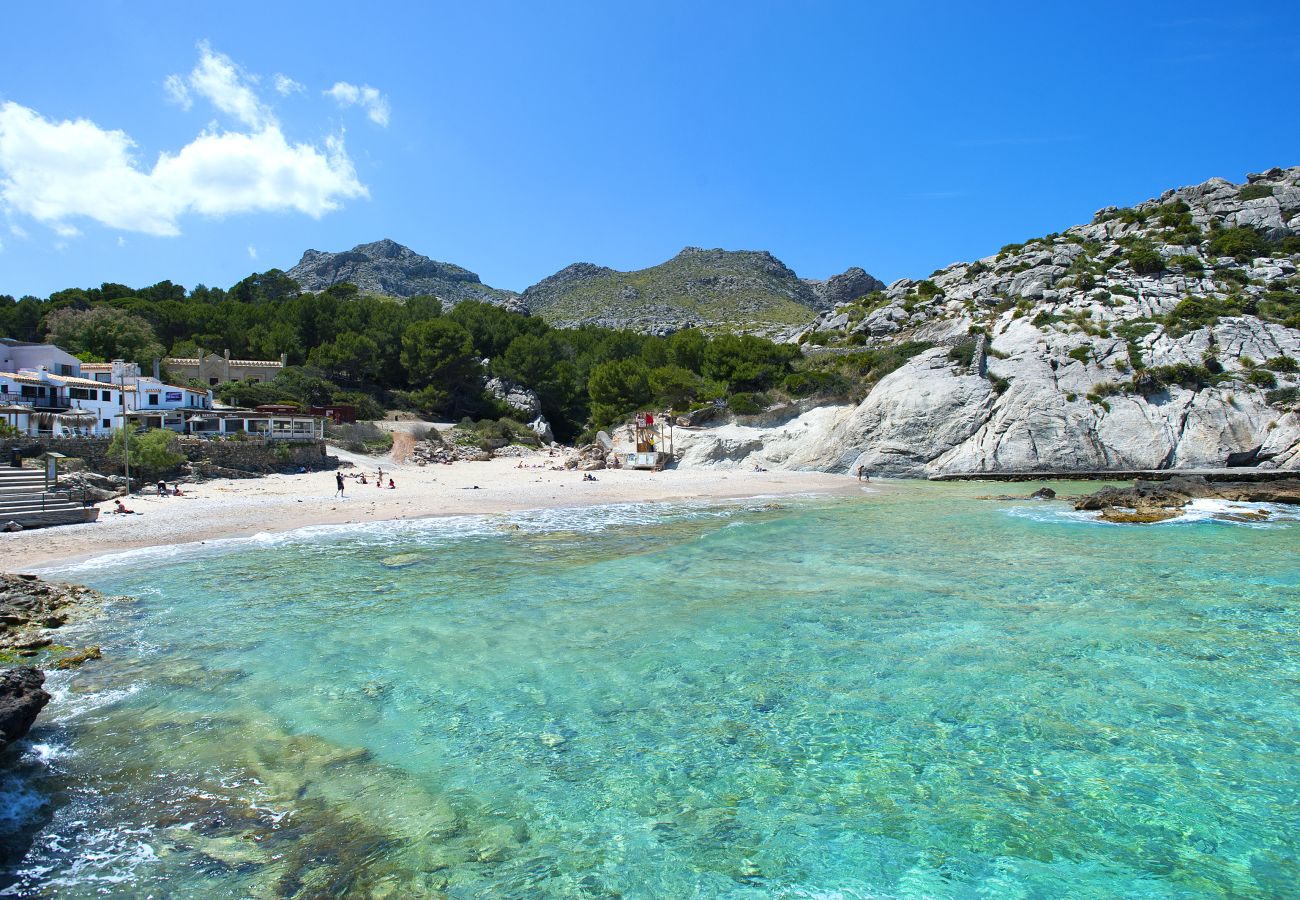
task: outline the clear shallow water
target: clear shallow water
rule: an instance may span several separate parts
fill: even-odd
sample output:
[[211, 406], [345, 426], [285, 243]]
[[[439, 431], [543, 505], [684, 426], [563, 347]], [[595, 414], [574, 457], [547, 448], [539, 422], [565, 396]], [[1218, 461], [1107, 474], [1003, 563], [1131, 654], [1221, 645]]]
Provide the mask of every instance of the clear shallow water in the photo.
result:
[[342, 529], [156, 552], [59, 573], [135, 597], [74, 637], [104, 645], [105, 660], [51, 680], [59, 699], [35, 733], [0, 808], [45, 824], [10, 876], [17, 891], [75, 896], [111, 893], [222, 896], [419, 895], [880, 897], [1289, 895], [1300, 881], [1300, 605], [1299, 522], [1229, 524], [1206, 519], [1141, 528], [1094, 524], [1060, 505], [972, 500], [990, 486], [915, 484], [853, 500], [756, 502], [724, 507], [607, 508]]

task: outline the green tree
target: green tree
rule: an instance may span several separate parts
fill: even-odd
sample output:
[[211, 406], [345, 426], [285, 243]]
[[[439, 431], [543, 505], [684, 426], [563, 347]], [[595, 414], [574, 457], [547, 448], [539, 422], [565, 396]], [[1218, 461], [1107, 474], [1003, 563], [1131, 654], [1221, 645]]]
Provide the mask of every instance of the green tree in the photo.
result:
[[477, 381], [481, 371], [474, 353], [473, 342], [469, 332], [457, 323], [442, 318], [418, 322], [407, 327], [402, 338], [401, 362], [407, 373], [409, 382], [420, 389], [411, 397], [427, 412], [451, 412], [470, 402], [469, 394], [478, 394]]
[[89, 361], [108, 361], [119, 358], [137, 363], [146, 368], [165, 352], [147, 321], [118, 308], [102, 306], [86, 310], [65, 309], [52, 312], [46, 317], [47, 341]]
[[[178, 435], [166, 429], [153, 429], [143, 434], [131, 435], [127, 447], [127, 457], [133, 472], [138, 472], [142, 477], [148, 478], [171, 471], [186, 457], [175, 449]], [[124, 435], [120, 428], [113, 432], [108, 453], [111, 460], [122, 459]]]
[[348, 330], [334, 340], [312, 349], [308, 355], [308, 364], [324, 370], [329, 377], [352, 383], [371, 381], [376, 377], [381, 359], [379, 347], [371, 338]]
[[588, 382], [588, 391], [591, 401], [592, 416], [596, 424], [601, 425], [611, 423], [649, 401], [651, 397], [647, 370], [639, 360], [610, 360], [601, 363], [592, 369]]
[[695, 396], [700, 379], [689, 370], [677, 365], [665, 365], [652, 369], [648, 374], [648, 384], [651, 395], [675, 410], [684, 410]]
[[762, 390], [789, 372], [791, 361], [799, 355], [798, 349], [790, 345], [779, 345], [751, 335], [724, 334], [711, 341], [705, 351], [702, 364], [702, 373], [705, 377], [725, 383], [732, 392]]

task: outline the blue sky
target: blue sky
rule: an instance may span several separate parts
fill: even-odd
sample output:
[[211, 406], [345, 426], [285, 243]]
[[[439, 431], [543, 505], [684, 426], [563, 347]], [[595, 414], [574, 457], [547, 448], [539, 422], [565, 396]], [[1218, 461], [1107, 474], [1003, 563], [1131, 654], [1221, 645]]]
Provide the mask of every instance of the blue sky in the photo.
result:
[[487, 284], [519, 290], [579, 259], [624, 269], [654, 265], [687, 245], [770, 250], [803, 276], [823, 278], [856, 264], [885, 279], [915, 275], [1085, 220], [1102, 205], [1135, 203], [1175, 186], [1300, 162], [1300, 123], [1289, 106], [1300, 65], [1300, 29], [1292, 4], [1152, 3], [566, 3], [384, 4], [173, 2], [43, 3], [7, 7], [0, 44], [0, 292], [18, 296], [104, 282], [230, 285], [251, 272], [293, 266], [304, 249], [340, 250], [385, 236], [479, 273]]

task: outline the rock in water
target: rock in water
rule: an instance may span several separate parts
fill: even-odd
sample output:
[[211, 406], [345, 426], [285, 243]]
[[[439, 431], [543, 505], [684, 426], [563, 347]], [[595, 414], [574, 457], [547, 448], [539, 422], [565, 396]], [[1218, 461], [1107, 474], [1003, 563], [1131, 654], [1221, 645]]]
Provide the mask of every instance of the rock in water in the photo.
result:
[[413, 565], [423, 560], [425, 555], [418, 553], [404, 553], [392, 555], [381, 560], [382, 565], [389, 568], [401, 568]]
[[1029, 499], [1046, 500], [1053, 500], [1056, 496], [1056, 492], [1052, 489], [1048, 487], [1042, 487], [1031, 494]]
[[34, 667], [20, 667], [0, 672], [0, 744], [0, 749], [26, 735], [40, 712], [52, 698], [42, 687], [45, 679], [44, 673]]

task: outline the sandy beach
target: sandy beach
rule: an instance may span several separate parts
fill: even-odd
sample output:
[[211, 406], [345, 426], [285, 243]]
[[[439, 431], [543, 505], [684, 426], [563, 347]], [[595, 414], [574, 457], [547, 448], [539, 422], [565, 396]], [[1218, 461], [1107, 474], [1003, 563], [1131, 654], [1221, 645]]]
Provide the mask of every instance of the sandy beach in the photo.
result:
[[[615, 470], [595, 471], [596, 482], [583, 481], [581, 472], [551, 470], [557, 460], [544, 454], [442, 465], [394, 464], [389, 457], [369, 458], [337, 453], [356, 467], [345, 470], [345, 499], [337, 499], [334, 471], [272, 475], [256, 479], [218, 479], [184, 486], [185, 497], [131, 496], [125, 504], [138, 515], [112, 515], [112, 502], [102, 503], [99, 521], [89, 524], [40, 529], [0, 536], [6, 571], [21, 572], [147, 547], [291, 530], [312, 525], [359, 523], [450, 515], [495, 514], [522, 510], [622, 503], [693, 500], [705, 501], [769, 495], [857, 492], [857, 482], [845, 476], [811, 472], [718, 470], [699, 468], [658, 472]], [[376, 488], [373, 477], [382, 463], [386, 482], [391, 473], [396, 488]], [[351, 476], [363, 470], [370, 484], [362, 485]]]

